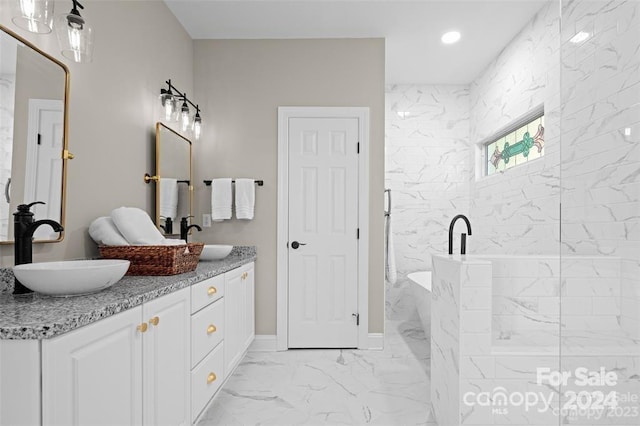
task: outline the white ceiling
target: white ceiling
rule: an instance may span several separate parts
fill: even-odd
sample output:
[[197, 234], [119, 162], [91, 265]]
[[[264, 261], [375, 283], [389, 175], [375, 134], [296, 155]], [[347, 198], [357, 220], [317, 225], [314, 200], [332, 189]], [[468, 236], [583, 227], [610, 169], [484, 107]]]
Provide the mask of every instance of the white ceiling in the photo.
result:
[[[209, 0], [164, 0], [193, 39], [269, 39], [292, 38], [355, 38], [386, 37], [386, 83], [466, 84], [472, 81], [525, 25], [548, 0], [513, 0], [491, 1], [472, 0], [410, 1], [393, 0], [381, 1], [325, 0], [255, 1], [239, 0], [231, 1]], [[443, 33], [453, 29], [460, 31], [463, 38], [456, 45], [444, 46], [439, 39]]]

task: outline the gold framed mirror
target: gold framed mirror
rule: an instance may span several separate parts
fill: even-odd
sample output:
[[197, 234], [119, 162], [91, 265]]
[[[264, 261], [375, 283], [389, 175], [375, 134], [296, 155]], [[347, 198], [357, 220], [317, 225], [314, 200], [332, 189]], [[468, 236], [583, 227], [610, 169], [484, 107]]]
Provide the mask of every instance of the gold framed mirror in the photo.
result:
[[[13, 214], [19, 205], [41, 200], [47, 204], [32, 207], [36, 219], [52, 219], [65, 226], [67, 162], [73, 157], [68, 150], [69, 70], [64, 64], [0, 24], [0, 229], [0, 244], [13, 244]], [[34, 242], [60, 242], [64, 237], [64, 233], [58, 233], [47, 227], [39, 227], [34, 236]]]
[[153, 178], [156, 184], [155, 211], [155, 223], [166, 236], [180, 235], [180, 228], [179, 223], [181, 218], [192, 215], [193, 182], [191, 165], [192, 145], [190, 140], [158, 121], [156, 125], [156, 172]]

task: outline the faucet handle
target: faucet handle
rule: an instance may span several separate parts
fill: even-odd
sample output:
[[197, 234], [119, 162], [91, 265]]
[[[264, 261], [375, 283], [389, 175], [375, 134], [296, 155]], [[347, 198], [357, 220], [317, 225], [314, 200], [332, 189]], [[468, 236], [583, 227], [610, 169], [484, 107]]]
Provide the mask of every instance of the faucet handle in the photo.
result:
[[47, 203], [40, 201], [36, 201], [28, 204], [19, 204], [17, 208], [19, 212], [30, 212], [30, 208], [35, 205], [40, 204], [44, 205]]

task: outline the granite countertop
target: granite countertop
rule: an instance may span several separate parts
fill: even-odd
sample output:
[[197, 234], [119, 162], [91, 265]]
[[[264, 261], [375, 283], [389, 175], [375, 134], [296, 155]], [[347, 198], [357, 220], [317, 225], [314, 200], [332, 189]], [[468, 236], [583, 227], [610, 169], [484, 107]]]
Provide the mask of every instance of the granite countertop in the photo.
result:
[[[184, 274], [169, 276], [126, 276], [119, 282], [113, 286], [100, 292], [84, 296], [66, 297], [52, 297], [35, 293], [23, 296], [13, 296], [9, 291], [0, 292], [0, 339], [26, 340], [31, 339], [47, 339], [70, 331], [142, 304], [149, 301], [249, 263], [257, 258], [255, 247], [236, 246], [224, 260], [200, 262], [196, 270]], [[13, 276], [9, 270], [0, 271], [0, 280], [6, 281]]]

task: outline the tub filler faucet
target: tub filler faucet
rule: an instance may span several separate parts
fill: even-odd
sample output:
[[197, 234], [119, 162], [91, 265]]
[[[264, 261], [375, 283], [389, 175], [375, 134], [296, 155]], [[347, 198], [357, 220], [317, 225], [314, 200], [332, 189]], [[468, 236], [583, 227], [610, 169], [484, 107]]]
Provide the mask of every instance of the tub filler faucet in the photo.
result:
[[[463, 219], [466, 223], [468, 235], [472, 235], [471, 225], [467, 217], [461, 214], [455, 216], [452, 220], [450, 224], [449, 231], [448, 250], [448, 254], [451, 255], [453, 254], [453, 231], [455, 223], [459, 219]], [[466, 254], [466, 240], [467, 234], [462, 232], [461, 237], [461, 250], [460, 254]]]

